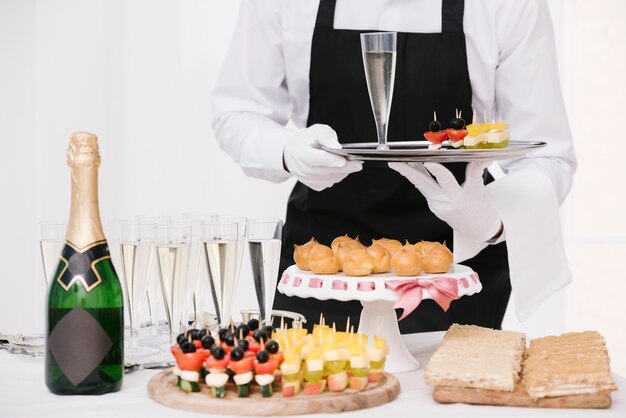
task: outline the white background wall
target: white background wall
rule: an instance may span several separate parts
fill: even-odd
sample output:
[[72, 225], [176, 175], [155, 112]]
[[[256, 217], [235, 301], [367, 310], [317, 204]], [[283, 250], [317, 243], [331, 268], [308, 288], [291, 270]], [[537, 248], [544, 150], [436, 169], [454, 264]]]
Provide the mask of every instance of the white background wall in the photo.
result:
[[[101, 211], [104, 218], [119, 218], [140, 213], [175, 213], [194, 211], [240, 214], [252, 217], [283, 217], [286, 199], [292, 183], [276, 185], [249, 178], [216, 146], [210, 126], [209, 97], [234, 25], [239, 1], [173, 0], [0, 0], [0, 235], [0, 332], [35, 332], [43, 330], [45, 288], [38, 246], [38, 221], [46, 219], [65, 220], [69, 209], [69, 180], [64, 158], [69, 134], [76, 130], [89, 130], [99, 134], [102, 159], [100, 182]], [[575, 283], [550, 301], [526, 323], [520, 325], [511, 314], [505, 319], [506, 328], [523, 330], [534, 336], [571, 330], [598, 329], [607, 337], [615, 370], [626, 375], [626, 337], [621, 335], [626, 317], [622, 296], [626, 291], [626, 280], [620, 262], [626, 255], [626, 197], [622, 187], [626, 166], [621, 160], [623, 107], [626, 96], [625, 24], [626, 4], [623, 0], [550, 0], [556, 31], [564, 90], [580, 163], [574, 188], [564, 208], [564, 226]], [[239, 307], [255, 306], [249, 269], [246, 263], [241, 277]]]

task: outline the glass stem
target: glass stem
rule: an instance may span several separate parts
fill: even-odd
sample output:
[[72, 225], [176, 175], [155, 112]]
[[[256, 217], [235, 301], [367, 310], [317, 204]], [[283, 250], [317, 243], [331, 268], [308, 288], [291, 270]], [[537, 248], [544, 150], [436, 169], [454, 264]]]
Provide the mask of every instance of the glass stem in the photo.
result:
[[387, 143], [387, 126], [388, 126], [387, 122], [380, 121], [376, 121], [377, 130], [378, 138], [378, 149], [382, 149], [385, 150], [389, 149]]

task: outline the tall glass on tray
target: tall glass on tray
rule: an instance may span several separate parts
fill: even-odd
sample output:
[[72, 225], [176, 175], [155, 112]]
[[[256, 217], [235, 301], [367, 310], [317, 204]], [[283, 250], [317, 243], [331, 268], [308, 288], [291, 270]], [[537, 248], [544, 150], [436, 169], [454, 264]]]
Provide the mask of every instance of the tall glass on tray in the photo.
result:
[[397, 34], [392, 32], [361, 33], [361, 42], [365, 74], [370, 99], [377, 129], [378, 149], [388, 149], [387, 140], [388, 125], [394, 87], [396, 60], [396, 44]]
[[172, 341], [174, 341], [176, 336], [187, 324], [186, 312], [188, 302], [193, 289], [195, 277], [189, 272], [189, 259], [192, 236], [192, 227], [188, 225], [165, 225], [157, 227], [156, 251], [157, 255], [159, 276], [165, 301], [166, 310]]
[[207, 265], [210, 284], [219, 325], [225, 325], [232, 319], [232, 307], [238, 282], [238, 275], [237, 261], [240, 236], [238, 232], [238, 223], [207, 222], [203, 224], [203, 237], [204, 255]]
[[250, 220], [248, 224], [248, 238], [254, 284], [260, 311], [261, 319], [267, 323], [271, 323], [271, 315], [278, 278], [279, 270], [281, 247], [282, 229], [283, 223], [279, 220]]

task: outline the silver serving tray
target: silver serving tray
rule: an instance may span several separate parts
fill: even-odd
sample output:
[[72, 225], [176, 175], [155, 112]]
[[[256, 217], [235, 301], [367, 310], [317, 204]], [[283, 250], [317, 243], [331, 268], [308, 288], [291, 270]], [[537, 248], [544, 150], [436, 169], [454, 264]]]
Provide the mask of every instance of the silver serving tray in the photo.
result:
[[526, 141], [512, 140], [506, 148], [481, 149], [457, 149], [445, 145], [439, 150], [429, 150], [428, 147], [431, 143], [427, 141], [410, 141], [390, 142], [388, 150], [379, 150], [375, 142], [344, 144], [341, 149], [331, 148], [324, 146], [323, 149], [331, 153], [345, 157], [350, 160], [365, 161], [406, 162], [466, 162], [486, 160], [502, 160], [519, 158], [546, 146], [546, 142], [536, 141]]

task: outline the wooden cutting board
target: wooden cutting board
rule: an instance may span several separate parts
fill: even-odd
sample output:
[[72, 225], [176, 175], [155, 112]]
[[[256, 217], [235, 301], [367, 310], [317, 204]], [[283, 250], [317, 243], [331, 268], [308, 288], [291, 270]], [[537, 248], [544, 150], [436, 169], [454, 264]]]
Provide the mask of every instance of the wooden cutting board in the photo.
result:
[[236, 394], [236, 388], [231, 381], [227, 387], [227, 396], [222, 399], [213, 398], [208, 387], [203, 385], [200, 393], [186, 393], [175, 386], [175, 378], [170, 369], [157, 374], [149, 381], [148, 388], [149, 396], [158, 403], [172, 408], [212, 414], [227, 415], [260, 416], [280, 415], [278, 416], [323, 413], [332, 413], [364, 409], [384, 404], [392, 401], [399, 395], [400, 387], [398, 380], [393, 375], [385, 373], [381, 382], [375, 385], [370, 384], [362, 393], [347, 388], [344, 392], [325, 392], [319, 395], [306, 395], [301, 393], [293, 397], [284, 398], [276, 389], [273, 396], [269, 398], [262, 398], [257, 384], [250, 384], [250, 396], [246, 398], [238, 398]]
[[609, 392], [590, 394], [573, 395], [550, 398], [545, 398], [533, 401], [519, 384], [514, 392], [494, 391], [490, 390], [467, 388], [441, 387], [436, 387], [433, 396], [434, 400], [441, 403], [460, 403], [486, 405], [528, 407], [545, 408], [608, 408], [612, 405]]

